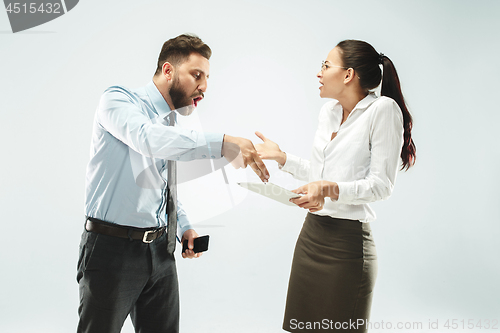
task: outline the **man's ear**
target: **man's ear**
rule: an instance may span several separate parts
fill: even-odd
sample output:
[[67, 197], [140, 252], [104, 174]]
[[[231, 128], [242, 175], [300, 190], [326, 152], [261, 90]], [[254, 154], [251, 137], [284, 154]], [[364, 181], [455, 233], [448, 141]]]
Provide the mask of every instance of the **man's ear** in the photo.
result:
[[348, 68], [344, 77], [344, 84], [346, 84], [352, 81], [353, 80], [355, 76], [355, 72], [353, 68]]
[[167, 62], [165, 62], [162, 66], [162, 73], [167, 80], [168, 81], [172, 80], [174, 76], [174, 70], [175, 70], [171, 63]]

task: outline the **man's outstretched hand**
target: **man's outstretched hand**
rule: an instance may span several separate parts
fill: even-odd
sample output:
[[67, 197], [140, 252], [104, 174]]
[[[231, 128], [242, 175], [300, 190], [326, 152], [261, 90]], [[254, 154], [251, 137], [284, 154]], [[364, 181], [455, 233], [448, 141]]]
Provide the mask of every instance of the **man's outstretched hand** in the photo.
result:
[[253, 144], [250, 140], [239, 137], [233, 137], [228, 135], [224, 135], [222, 154], [235, 168], [245, 168], [249, 165], [263, 182], [267, 182], [270, 176], [268, 171]]

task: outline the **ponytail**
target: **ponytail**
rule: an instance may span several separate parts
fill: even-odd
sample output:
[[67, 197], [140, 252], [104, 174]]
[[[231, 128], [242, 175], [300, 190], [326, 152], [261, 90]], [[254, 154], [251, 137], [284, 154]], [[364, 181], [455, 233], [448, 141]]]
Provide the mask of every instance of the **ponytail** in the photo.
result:
[[[402, 111], [404, 131], [404, 141], [401, 152], [402, 166], [401, 170], [406, 170], [415, 164], [416, 156], [416, 147], [411, 137], [412, 123], [412, 117], [407, 107], [401, 90], [399, 78], [393, 63], [389, 58], [381, 53], [379, 54], [370, 44], [363, 41], [355, 40], [344, 40], [337, 44], [340, 49], [343, 65], [348, 68], [353, 68], [358, 74], [360, 86], [367, 91], [376, 88], [382, 80], [381, 95], [389, 97], [396, 101]], [[380, 63], [383, 67], [383, 76], [380, 68]]]
[[387, 56], [380, 54], [380, 58], [383, 68], [381, 95], [389, 97], [396, 101], [402, 111], [404, 131], [404, 141], [401, 153], [402, 165], [401, 170], [407, 170], [414, 165], [416, 158], [416, 147], [411, 136], [411, 132], [413, 123], [412, 117], [406, 105], [401, 89], [398, 75], [393, 63]]

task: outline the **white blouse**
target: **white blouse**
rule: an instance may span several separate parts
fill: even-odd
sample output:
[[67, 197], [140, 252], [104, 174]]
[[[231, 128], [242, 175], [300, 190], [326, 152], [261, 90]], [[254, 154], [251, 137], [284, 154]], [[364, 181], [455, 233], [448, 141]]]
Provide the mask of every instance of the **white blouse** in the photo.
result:
[[[320, 111], [318, 128], [315, 135], [311, 160], [305, 160], [287, 153], [287, 159], [281, 170], [290, 173], [297, 179], [309, 182], [321, 180], [336, 182], [339, 188], [339, 200], [332, 200], [327, 198], [323, 209], [314, 214], [370, 222], [375, 220], [376, 216], [368, 203], [386, 199], [391, 195], [399, 168], [401, 164], [400, 155], [403, 143], [403, 119], [401, 110], [394, 100], [385, 96], [379, 97], [372, 93], [359, 102], [342, 125], [343, 109], [339, 102], [335, 100], [326, 103]], [[331, 137], [333, 132], [338, 132], [332, 141]]]

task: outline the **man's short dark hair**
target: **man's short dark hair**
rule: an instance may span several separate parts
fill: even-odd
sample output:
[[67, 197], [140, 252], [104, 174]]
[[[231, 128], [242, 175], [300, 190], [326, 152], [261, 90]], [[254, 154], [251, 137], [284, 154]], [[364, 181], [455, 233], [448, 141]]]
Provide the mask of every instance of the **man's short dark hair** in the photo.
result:
[[200, 38], [194, 35], [183, 34], [171, 39], [170, 39], [164, 43], [159, 56], [155, 75], [161, 73], [163, 64], [167, 61], [174, 66], [178, 66], [188, 59], [190, 54], [197, 53], [206, 58], [210, 59], [212, 52], [209, 46], [203, 42]]

